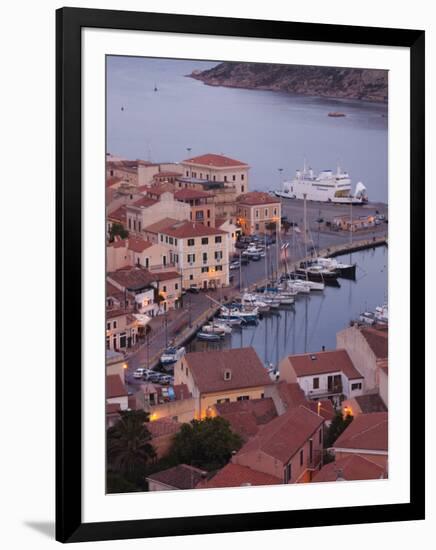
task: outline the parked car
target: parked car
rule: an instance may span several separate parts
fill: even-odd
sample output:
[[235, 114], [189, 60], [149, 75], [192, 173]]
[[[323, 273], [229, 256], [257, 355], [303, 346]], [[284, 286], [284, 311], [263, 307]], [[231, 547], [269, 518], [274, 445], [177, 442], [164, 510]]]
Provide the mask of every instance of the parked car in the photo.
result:
[[133, 374], [133, 378], [136, 379], [142, 379], [144, 376], [147, 369], [143, 368], [137, 368], [134, 372]]
[[165, 375], [161, 375], [160, 379], [160, 383], [167, 385], [173, 384], [174, 380], [173, 376], [163, 374]]
[[235, 260], [230, 263], [229, 268], [231, 270], [235, 270], [239, 268], [240, 267], [240, 263], [239, 260]]
[[163, 375], [160, 373], [155, 372], [151, 374], [150, 375], [147, 380], [148, 381], [152, 383], [160, 383], [161, 379]]
[[196, 286], [191, 286], [187, 289], [187, 293], [188, 292], [195, 294], [198, 294], [200, 291], [198, 287]]

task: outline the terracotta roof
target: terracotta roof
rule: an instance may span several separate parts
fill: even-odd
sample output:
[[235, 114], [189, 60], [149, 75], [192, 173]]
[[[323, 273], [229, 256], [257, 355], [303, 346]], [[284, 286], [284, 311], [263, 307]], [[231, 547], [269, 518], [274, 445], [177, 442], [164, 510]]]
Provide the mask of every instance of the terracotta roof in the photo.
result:
[[[186, 354], [183, 360], [187, 365], [196, 385], [201, 393], [238, 389], [270, 385], [272, 382], [267, 372], [254, 349], [252, 347], [227, 350], [196, 352]], [[230, 374], [230, 379], [226, 380], [225, 375], [228, 370]]]
[[174, 195], [175, 198], [180, 201], [191, 200], [203, 198], [211, 198], [213, 195], [207, 192], [199, 190], [188, 188], [184, 188], [175, 192]]
[[346, 350], [336, 350], [287, 356], [292, 366], [295, 372], [297, 377], [326, 374], [336, 372], [342, 372], [349, 380], [354, 379], [359, 379], [363, 377], [354, 366]]
[[209, 166], [219, 168], [235, 167], [248, 166], [247, 164], [242, 162], [222, 155], [212, 154], [206, 154], [198, 156], [182, 161], [185, 163], [198, 165], [205, 166]]
[[262, 452], [280, 461], [284, 464], [288, 462], [300, 449], [304, 444], [319, 428], [325, 420], [302, 405], [300, 406], [290, 409], [267, 424], [261, 427], [257, 435], [250, 439], [238, 452], [236, 456], [254, 452]]
[[111, 398], [128, 396], [127, 391], [119, 375], [115, 374], [106, 376], [106, 397], [107, 399]]
[[253, 399], [242, 401], [238, 401], [216, 404], [215, 408], [218, 414], [228, 420], [231, 426], [232, 430], [240, 435], [245, 439], [254, 435], [258, 432], [260, 426], [267, 423], [277, 416], [273, 400], [269, 397], [264, 399]]
[[174, 185], [170, 183], [164, 182], [162, 183], [154, 185], [147, 189], [147, 194], [152, 196], [156, 196], [158, 197], [163, 194], [168, 192], [174, 194]]
[[109, 220], [114, 220], [120, 222], [121, 224], [125, 224], [127, 218], [126, 215], [126, 206], [123, 205], [107, 215], [107, 216]]
[[125, 248], [127, 245], [128, 244], [126, 239], [123, 239], [117, 235], [116, 235], [114, 239], [114, 241], [109, 243], [108, 246], [112, 248]]
[[305, 406], [317, 414], [318, 414], [318, 403], [320, 403], [319, 412], [320, 416], [324, 417], [324, 420], [328, 422], [332, 420], [335, 416], [335, 410], [332, 403], [329, 399], [325, 399], [318, 401], [307, 401], [304, 406]]
[[384, 359], [388, 357], [388, 332], [387, 328], [364, 327], [360, 329], [362, 334], [367, 342], [369, 346], [375, 355], [377, 359]]
[[162, 272], [153, 272], [153, 276], [155, 277], [156, 281], [165, 281], [175, 279], [180, 279], [181, 274], [179, 272], [175, 271], [170, 271], [164, 272], [166, 271]]
[[117, 414], [121, 411], [119, 403], [106, 403], [106, 414], [110, 415], [113, 414]]
[[147, 423], [147, 428], [152, 437], [155, 438], [163, 436], [170, 435], [177, 433], [181, 429], [182, 424], [168, 417], [166, 417]]
[[281, 381], [276, 384], [277, 392], [282, 402], [286, 408], [291, 408], [299, 405], [306, 402], [306, 400], [304, 392], [301, 388], [298, 383], [288, 383], [284, 381]]
[[176, 466], [147, 476], [147, 480], [156, 481], [164, 484], [174, 489], [193, 489], [203, 478], [206, 472], [186, 464], [180, 464]]
[[196, 489], [205, 488], [220, 488], [246, 486], [256, 486], [282, 484], [282, 480], [271, 475], [251, 469], [251, 468], [237, 464], [229, 463], [225, 467], [218, 471], [214, 477], [208, 480], [203, 480], [197, 485]]
[[108, 177], [106, 180], [106, 187], [110, 187], [122, 181], [122, 179], [123, 178], [111, 176], [113, 177]]
[[106, 285], [106, 297], [112, 297], [118, 299], [124, 299], [124, 293], [115, 286], [109, 282], [107, 280]]
[[379, 394], [368, 394], [354, 397], [359, 406], [360, 410], [364, 413], [383, 412], [387, 412], [387, 408], [383, 402]]
[[237, 200], [238, 203], [246, 205], [253, 205], [274, 204], [280, 204], [280, 199], [273, 197], [265, 192], [254, 191], [239, 196]]
[[138, 253], [140, 253], [154, 245], [150, 242], [138, 237], [129, 237], [128, 242], [128, 249]]
[[139, 290], [150, 286], [152, 282], [156, 281], [156, 276], [151, 273], [147, 270], [136, 266], [134, 267], [123, 268], [107, 274], [108, 279], [114, 281], [128, 290]]
[[163, 228], [162, 228], [160, 232], [173, 237], [182, 239], [186, 238], [219, 235], [226, 235], [227, 233], [219, 229], [213, 227], [209, 227], [200, 223], [198, 223], [187, 221], [181, 221]]
[[116, 309], [107, 309], [106, 313], [106, 317], [107, 319], [111, 319], [117, 317], [127, 316], [128, 312], [124, 309], [120, 308]]
[[133, 204], [128, 206], [139, 207], [148, 207], [153, 205], [157, 203], [158, 201], [154, 199], [144, 196], [137, 200], [132, 203]]
[[385, 469], [381, 466], [359, 455], [350, 455], [323, 466], [321, 470], [314, 474], [312, 481], [316, 483], [321, 482], [337, 481], [338, 476], [347, 481], [378, 479], [385, 477]]
[[361, 414], [354, 418], [354, 419], [334, 443], [333, 448], [339, 448], [384, 451], [388, 450], [388, 412], [379, 412], [375, 413]]
[[172, 225], [177, 222], [177, 220], [172, 218], [164, 218], [144, 228], [144, 231], [152, 233], [159, 233], [162, 229]]

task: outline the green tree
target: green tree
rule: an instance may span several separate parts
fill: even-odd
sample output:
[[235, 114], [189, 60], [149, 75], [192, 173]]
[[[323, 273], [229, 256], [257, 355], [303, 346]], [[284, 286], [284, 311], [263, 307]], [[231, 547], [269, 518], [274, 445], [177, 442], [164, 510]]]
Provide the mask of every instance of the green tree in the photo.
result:
[[110, 427], [107, 431], [107, 455], [109, 472], [120, 475], [127, 483], [132, 483], [138, 486], [142, 485], [144, 473], [148, 462], [155, 458], [156, 453], [150, 441], [151, 435], [147, 428], [146, 424], [149, 420], [149, 414], [143, 411], [120, 411], [120, 418], [114, 426]]
[[184, 424], [180, 430], [175, 436], [170, 450], [169, 457], [178, 463], [186, 463], [207, 470], [214, 470], [223, 467], [230, 459], [233, 451], [237, 451], [242, 445], [242, 440], [239, 435], [232, 432], [229, 422], [220, 416], [213, 418], [207, 418], [200, 421], [194, 420], [189, 424]]
[[341, 411], [338, 411], [332, 421], [329, 427], [326, 432], [324, 439], [324, 447], [327, 448], [332, 446], [337, 439], [351, 422], [353, 421], [353, 416], [349, 415], [343, 416]]
[[119, 236], [123, 239], [125, 239], [129, 236], [129, 232], [124, 227], [121, 223], [118, 223], [114, 222], [111, 227], [109, 238], [110, 242], [114, 242], [115, 236]]

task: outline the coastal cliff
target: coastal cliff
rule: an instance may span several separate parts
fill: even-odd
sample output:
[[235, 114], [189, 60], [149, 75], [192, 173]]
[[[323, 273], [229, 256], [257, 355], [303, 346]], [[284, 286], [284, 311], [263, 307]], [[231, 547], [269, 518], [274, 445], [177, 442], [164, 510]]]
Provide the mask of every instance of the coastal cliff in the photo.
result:
[[212, 86], [219, 86], [277, 91], [303, 95], [345, 99], [357, 99], [376, 102], [387, 102], [388, 94], [388, 72], [383, 70], [292, 65], [286, 65], [234, 62], [223, 62], [212, 68], [204, 71], [193, 71], [189, 76]]

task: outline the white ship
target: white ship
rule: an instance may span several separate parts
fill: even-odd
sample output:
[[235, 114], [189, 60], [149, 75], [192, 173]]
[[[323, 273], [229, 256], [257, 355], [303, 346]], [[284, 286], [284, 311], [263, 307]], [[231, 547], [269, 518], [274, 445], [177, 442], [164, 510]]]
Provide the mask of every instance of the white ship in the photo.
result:
[[347, 204], [359, 204], [367, 202], [368, 198], [366, 189], [362, 182], [357, 183], [354, 194], [351, 191], [351, 180], [348, 173], [342, 171], [338, 164], [336, 173], [329, 169], [321, 171], [317, 176], [314, 171], [304, 163], [303, 170], [296, 170], [296, 175], [294, 179], [283, 183], [283, 190], [274, 192], [275, 195], [282, 198], [297, 199], [306, 199], [312, 201], [329, 202]]

